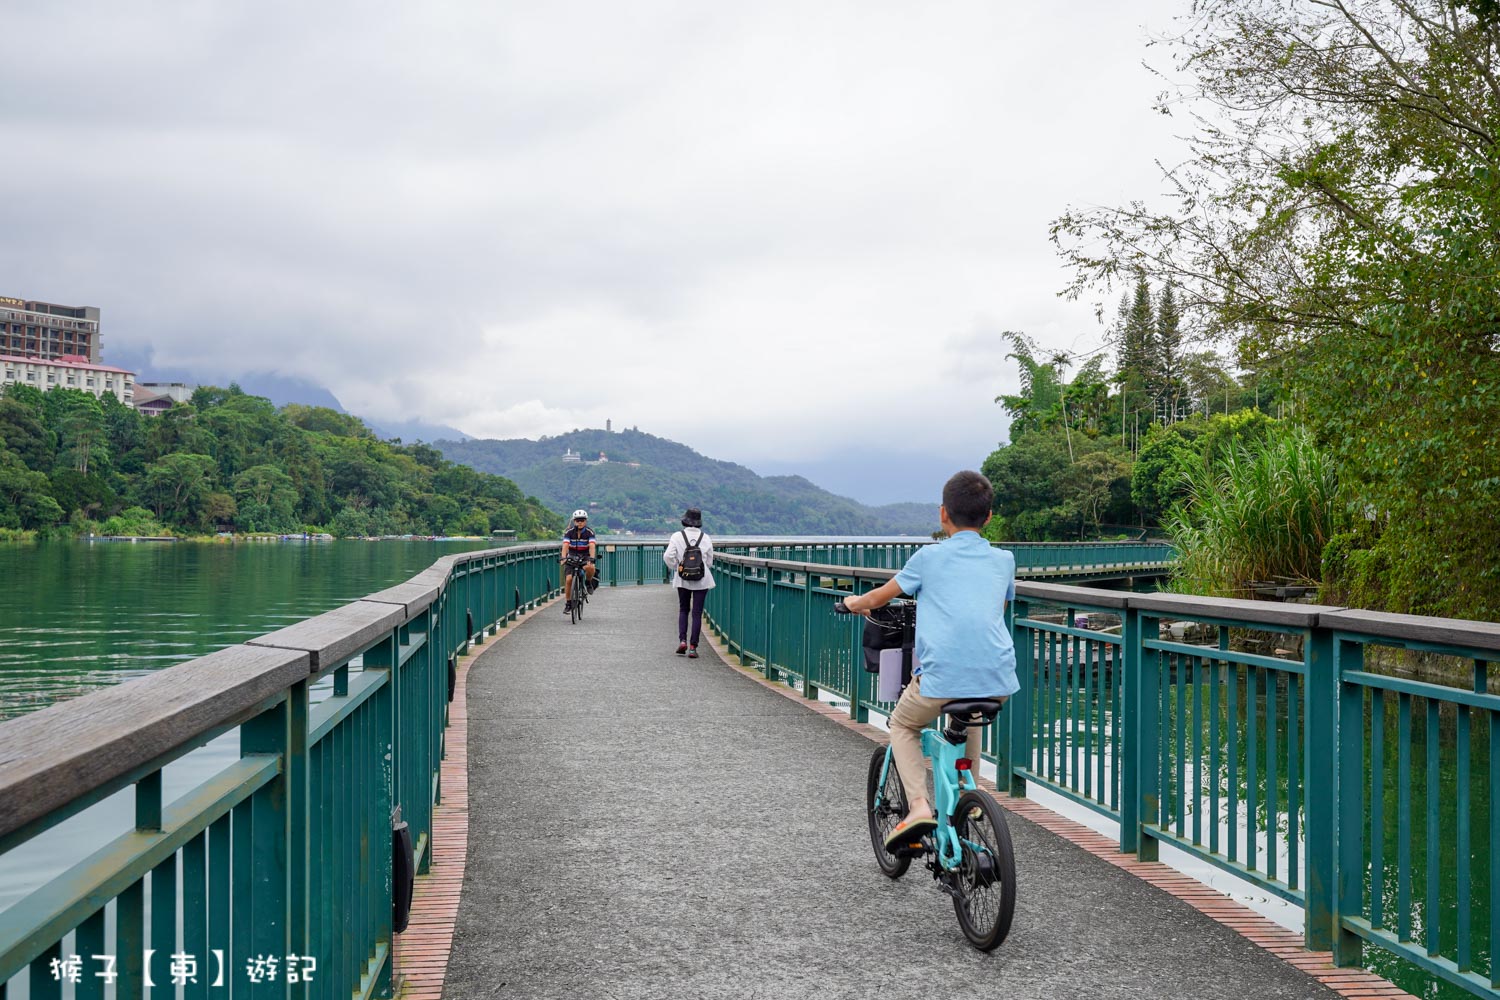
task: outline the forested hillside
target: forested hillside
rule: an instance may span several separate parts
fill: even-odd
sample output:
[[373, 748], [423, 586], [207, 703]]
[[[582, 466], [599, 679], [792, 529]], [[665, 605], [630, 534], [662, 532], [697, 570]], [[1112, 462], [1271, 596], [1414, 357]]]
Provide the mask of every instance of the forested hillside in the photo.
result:
[[10, 385], [0, 397], [0, 529], [113, 534], [204, 534], [224, 530], [284, 533], [311, 530], [341, 535], [416, 534], [488, 535], [492, 529], [514, 529], [520, 537], [550, 537], [561, 530], [561, 519], [508, 480], [451, 463], [432, 447], [381, 441], [358, 418], [321, 407], [290, 405], [277, 409], [270, 401], [238, 390], [203, 387], [159, 416], [145, 416], [114, 398], [61, 387], [44, 393], [31, 386]]
[[[560, 512], [579, 507], [590, 509], [596, 526], [604, 530], [656, 533], [672, 530], [687, 506], [701, 507], [710, 531], [735, 534], [928, 535], [937, 527], [937, 505], [899, 504], [876, 508], [833, 494], [798, 476], [763, 477], [738, 464], [710, 459], [676, 442], [631, 429], [622, 431], [582, 430], [540, 440], [481, 440], [435, 442], [447, 458], [507, 477]], [[562, 461], [568, 451], [580, 454], [585, 461]], [[597, 462], [602, 451], [608, 461]]]

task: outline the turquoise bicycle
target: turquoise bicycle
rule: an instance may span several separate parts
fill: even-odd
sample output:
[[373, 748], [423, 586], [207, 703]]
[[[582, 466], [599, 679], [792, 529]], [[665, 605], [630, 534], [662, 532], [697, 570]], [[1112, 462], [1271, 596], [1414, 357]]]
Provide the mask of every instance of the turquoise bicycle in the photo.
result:
[[914, 858], [923, 857], [939, 889], [951, 897], [962, 932], [972, 945], [982, 951], [994, 950], [1008, 935], [1014, 911], [1016, 879], [1012, 841], [1002, 806], [978, 788], [975, 773], [979, 763], [963, 757], [969, 727], [991, 724], [1003, 703], [990, 699], [950, 700], [943, 708], [949, 722], [941, 731], [935, 726], [922, 732], [922, 753], [931, 763], [936, 828], [894, 851], [886, 850], [886, 840], [909, 809], [889, 744], [872, 753], [867, 780], [867, 819], [877, 864], [885, 875], [895, 880], [905, 874]]

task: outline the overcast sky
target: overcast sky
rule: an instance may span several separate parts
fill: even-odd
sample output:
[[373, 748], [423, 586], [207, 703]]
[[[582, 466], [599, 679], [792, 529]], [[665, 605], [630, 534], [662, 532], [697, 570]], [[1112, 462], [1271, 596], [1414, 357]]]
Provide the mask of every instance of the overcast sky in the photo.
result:
[[764, 472], [806, 471], [817, 482], [875, 501], [934, 498], [944, 470], [977, 466], [1004, 436], [1006, 417], [992, 399], [1018, 384], [998, 331], [1022, 329], [1052, 348], [1087, 350], [1102, 342], [1092, 305], [1056, 297], [1066, 278], [1047, 239], [1048, 222], [1070, 205], [1113, 204], [1162, 190], [1154, 160], [1180, 156], [1174, 126], [1150, 107], [1160, 83], [1140, 63], [1167, 64], [1145, 41], [1188, 7], [1188, 0], [1011, 4], [933, 0], [510, 3], [178, 2], [4, 0], [0, 31], [9, 41], [0, 64], [1, 295], [100, 307], [104, 349], [144, 351], [207, 382], [267, 369], [322, 383], [361, 416], [446, 423], [477, 437], [537, 437], [614, 420]]

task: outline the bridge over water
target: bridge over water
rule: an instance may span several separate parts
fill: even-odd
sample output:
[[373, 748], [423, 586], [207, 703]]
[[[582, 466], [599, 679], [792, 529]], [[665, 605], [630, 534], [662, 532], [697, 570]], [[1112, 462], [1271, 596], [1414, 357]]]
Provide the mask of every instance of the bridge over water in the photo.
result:
[[[673, 656], [676, 600], [659, 583], [661, 543], [616, 544], [604, 559], [605, 588], [576, 627], [557, 614], [554, 545], [450, 555], [407, 583], [239, 646], [0, 725], [0, 852], [19, 850], [116, 792], [134, 800], [134, 824], [0, 915], [0, 997], [144, 995], [144, 982], [171, 983], [173, 954], [197, 957], [202, 975], [182, 996], [437, 996], [531, 996], [872, 996], [936, 988], [1015, 996], [1400, 995], [1388, 982], [1332, 963], [1391, 969], [1397, 954], [1427, 980], [1494, 997], [1499, 802], [1486, 748], [1500, 748], [1487, 674], [1500, 653], [1500, 626], [1345, 610], [1022, 583], [1012, 612], [1023, 685], [986, 738], [1017, 846], [1020, 889], [1012, 937], [988, 957], [966, 947], [945, 899], [918, 868], [893, 884], [875, 870], [863, 818], [863, 778], [883, 705], [856, 660], [857, 630], [829, 613], [840, 592], [877, 585], [906, 557], [898, 547], [750, 546], [719, 553], [709, 607], [717, 646], [696, 662]], [[1154, 862], [1166, 842], [1306, 909], [1301, 938]], [[1455, 687], [1365, 671], [1365, 652], [1391, 647], [1459, 657], [1473, 683]], [[237, 731], [241, 756], [174, 797], [163, 793], [163, 770], [188, 767], [205, 741]], [[1120, 823], [1114, 842], [1054, 816], [1023, 796], [1041, 786]], [[115, 954], [119, 982], [58, 982], [54, 960]], [[419, 873], [411, 928], [392, 933], [409, 863]], [[286, 982], [287, 956], [316, 961], [313, 981]], [[280, 977], [255, 981], [255, 958], [280, 957]], [[1116, 616], [1118, 632], [1080, 627], [1081, 614]], [[1450, 760], [1437, 741], [1446, 720], [1462, 730]]]

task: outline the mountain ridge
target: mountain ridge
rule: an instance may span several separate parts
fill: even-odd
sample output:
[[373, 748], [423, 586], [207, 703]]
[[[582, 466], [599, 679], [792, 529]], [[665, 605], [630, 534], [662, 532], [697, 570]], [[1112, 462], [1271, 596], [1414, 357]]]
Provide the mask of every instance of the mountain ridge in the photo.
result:
[[[704, 456], [687, 445], [631, 428], [620, 431], [585, 429], [540, 438], [445, 440], [431, 442], [447, 459], [510, 478], [525, 490], [564, 515], [578, 506], [590, 510], [596, 528], [654, 534], [675, 528], [686, 506], [702, 508], [706, 526], [721, 534], [928, 535], [937, 527], [937, 505], [902, 503], [874, 507], [831, 493], [797, 474], [763, 477], [743, 465]], [[580, 460], [564, 460], [567, 454], [577, 454]]]

